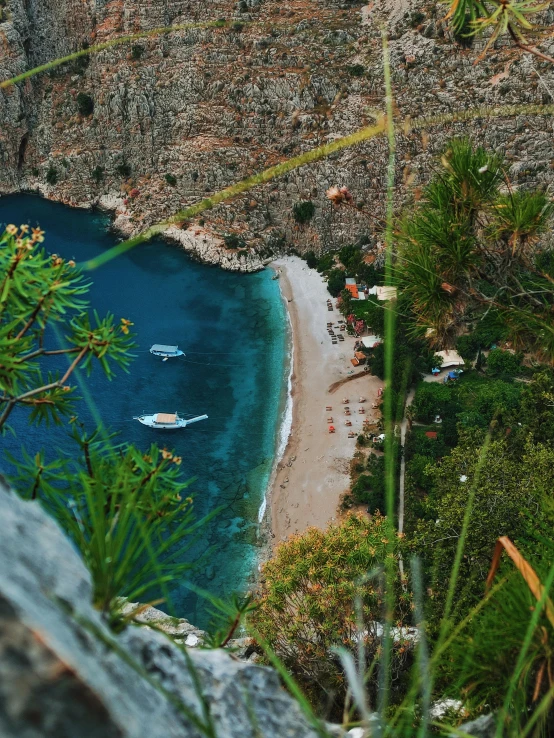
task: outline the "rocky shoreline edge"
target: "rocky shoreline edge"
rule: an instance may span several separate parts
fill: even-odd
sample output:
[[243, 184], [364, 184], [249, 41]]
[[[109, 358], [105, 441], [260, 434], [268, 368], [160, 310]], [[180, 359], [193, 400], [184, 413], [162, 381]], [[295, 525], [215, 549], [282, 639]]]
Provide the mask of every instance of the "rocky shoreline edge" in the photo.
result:
[[[253, 247], [239, 248], [228, 248], [223, 239], [200, 225], [191, 224], [185, 227], [176, 224], [168, 226], [159, 237], [180, 245], [190, 257], [199, 262], [233, 272], [250, 273], [261, 271], [279, 255], [274, 254], [262, 256]], [[23, 194], [33, 194], [55, 202], [59, 202], [70, 207], [89, 210], [96, 209], [110, 214], [112, 219], [111, 230], [122, 238], [130, 238], [139, 234], [133, 226], [133, 213], [128, 208], [124, 197], [107, 193], [82, 202], [69, 202], [62, 198], [53, 197], [48, 186], [40, 185], [32, 188], [20, 188], [2, 192], [0, 196]]]

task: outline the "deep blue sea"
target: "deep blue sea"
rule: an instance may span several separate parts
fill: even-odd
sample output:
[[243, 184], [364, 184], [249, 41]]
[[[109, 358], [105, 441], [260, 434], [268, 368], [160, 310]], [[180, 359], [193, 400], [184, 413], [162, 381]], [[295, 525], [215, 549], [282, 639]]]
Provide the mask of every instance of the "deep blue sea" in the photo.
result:
[[[192, 490], [198, 517], [222, 506], [222, 512], [205, 527], [193, 555], [198, 565], [191, 579], [195, 584], [223, 598], [243, 589], [256, 563], [258, 547], [258, 515], [273, 464], [286, 397], [288, 325], [278, 285], [269, 269], [252, 275], [237, 275], [194, 262], [177, 246], [158, 240], [140, 246], [91, 273], [90, 303], [101, 315], [108, 311], [133, 321], [139, 347], [129, 375], [120, 370], [110, 383], [98, 367], [86, 381], [94, 404], [106, 426], [120, 433], [119, 439], [146, 449], [153, 440], [173, 448], [183, 457], [182, 471], [185, 478], [196, 477]], [[78, 263], [94, 257], [116, 243], [116, 237], [109, 232], [109, 218], [103, 214], [77, 210], [30, 195], [0, 197], [0, 223], [40, 225], [46, 232], [45, 249]], [[18, 456], [23, 443], [30, 454], [45, 447], [50, 454], [65, 443], [66, 429], [27, 428], [25, 409], [15, 409], [9, 421], [18, 435], [1, 437], [2, 448]], [[208, 413], [209, 419], [182, 430], [167, 432], [151, 430], [132, 420], [134, 414], [158, 412]], [[175, 582], [171, 592], [175, 611], [200, 627], [208, 625], [205, 604], [181, 582]], [[152, 343], [178, 344], [187, 357], [164, 362], [147, 352]], [[89, 407], [83, 399], [78, 404], [78, 416], [91, 428], [95, 424]], [[2, 451], [0, 464], [7, 469]]]

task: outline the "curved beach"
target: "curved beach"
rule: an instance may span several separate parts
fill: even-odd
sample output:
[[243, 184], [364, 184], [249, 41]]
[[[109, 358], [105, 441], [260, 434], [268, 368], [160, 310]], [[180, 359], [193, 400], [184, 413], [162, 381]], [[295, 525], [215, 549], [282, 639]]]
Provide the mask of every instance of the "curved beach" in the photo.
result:
[[[326, 302], [330, 297], [325, 282], [318, 272], [307, 267], [305, 262], [297, 257], [287, 257], [274, 262], [272, 266], [280, 272], [280, 286], [291, 320], [293, 347], [293, 368], [291, 386], [293, 406], [291, 431], [285, 451], [277, 466], [270, 492], [271, 524], [274, 544], [311, 526], [324, 528], [337, 517], [337, 509], [341, 495], [348, 490], [350, 465], [355, 450], [356, 438], [348, 438], [349, 431], [361, 432], [364, 419], [376, 420], [378, 411], [371, 409], [382, 381], [367, 373], [330, 392], [333, 385], [348, 378], [353, 368], [351, 362], [355, 339], [345, 334], [345, 340], [333, 346], [327, 331], [327, 322], [337, 323], [342, 317], [335, 308], [329, 313]], [[345, 425], [343, 398], [349, 398], [351, 428]], [[332, 417], [335, 433], [328, 433], [328, 417]], [[360, 395], [366, 398], [366, 403], [359, 404]], [[365, 407], [365, 415], [358, 412], [360, 407]]]

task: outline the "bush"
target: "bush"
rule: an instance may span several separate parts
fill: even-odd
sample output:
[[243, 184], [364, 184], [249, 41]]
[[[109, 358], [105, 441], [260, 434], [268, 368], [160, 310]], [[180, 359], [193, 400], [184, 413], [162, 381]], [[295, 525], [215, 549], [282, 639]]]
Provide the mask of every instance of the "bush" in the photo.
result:
[[144, 52], [144, 47], [141, 45], [133, 45], [131, 48], [131, 55], [134, 60], [138, 60], [139, 59], [143, 56]]
[[104, 173], [104, 167], [100, 166], [96, 166], [95, 169], [92, 170], [91, 175], [92, 179], [98, 184], [103, 179]]
[[[366, 664], [360, 665], [364, 670], [379, 659], [382, 637], [375, 624], [383, 618], [383, 591], [378, 578], [365, 579], [367, 574], [384, 563], [387, 552], [396, 558], [400, 540], [395, 537], [389, 542], [389, 527], [384, 517], [376, 515], [370, 520], [361, 515], [349, 515], [342, 523], [330, 526], [325, 532], [314, 527], [301, 535], [294, 536], [279, 546], [274, 557], [263, 566], [262, 590], [258, 608], [253, 617], [255, 626], [304, 689], [314, 705], [327, 708], [334, 701], [334, 717], [342, 710], [346, 686], [341, 666], [332, 649], [340, 645], [355, 654], [357, 626], [354, 599], [360, 597], [363, 607], [363, 621], [360, 625], [366, 636], [364, 640]], [[402, 591], [396, 579], [394, 586], [396, 597], [395, 625], [401, 625], [405, 617], [409, 620], [410, 593]], [[393, 645], [392, 667], [395, 677], [407, 664], [408, 650], [395, 641]], [[379, 668], [372, 668], [367, 684], [370, 704], [374, 700]]]
[[469, 334], [467, 335], [463, 335], [459, 337], [456, 343], [456, 348], [461, 357], [467, 362], [473, 362], [477, 355], [478, 350], [482, 347], [479, 338], [474, 335], [476, 334]]
[[365, 69], [363, 65], [361, 64], [357, 64], [349, 66], [348, 65], [347, 69], [350, 75], [354, 77], [360, 77], [364, 75]]
[[57, 183], [58, 179], [58, 172], [56, 168], [52, 165], [50, 165], [47, 171], [46, 176], [46, 180], [48, 184], [54, 185]]
[[295, 221], [300, 224], [304, 224], [310, 221], [313, 217], [315, 213], [315, 204], [311, 201], [300, 201], [293, 206], [293, 216]]
[[318, 260], [314, 252], [315, 251], [308, 251], [305, 255], [305, 259], [308, 267], [312, 269], [316, 269], [318, 262]]
[[128, 178], [131, 174], [131, 169], [130, 165], [125, 162], [123, 162], [116, 167], [116, 172], [123, 177]]
[[520, 373], [521, 369], [521, 362], [518, 356], [508, 351], [504, 351], [500, 349], [495, 349], [490, 351], [487, 361], [487, 368], [486, 372], [490, 377], [506, 380], [512, 379]]
[[332, 269], [329, 274], [327, 285], [328, 290], [333, 297], [337, 297], [341, 292], [344, 288], [345, 283], [345, 279], [344, 272], [340, 269]]
[[165, 173], [165, 179], [168, 184], [174, 187], [177, 183], [177, 178], [173, 175], [169, 173]]
[[231, 249], [242, 249], [246, 248], [246, 242], [236, 234], [224, 234], [223, 238], [226, 248]]
[[93, 98], [89, 95], [81, 92], [77, 96], [77, 106], [80, 114], [87, 117], [93, 114], [94, 108], [94, 102]]

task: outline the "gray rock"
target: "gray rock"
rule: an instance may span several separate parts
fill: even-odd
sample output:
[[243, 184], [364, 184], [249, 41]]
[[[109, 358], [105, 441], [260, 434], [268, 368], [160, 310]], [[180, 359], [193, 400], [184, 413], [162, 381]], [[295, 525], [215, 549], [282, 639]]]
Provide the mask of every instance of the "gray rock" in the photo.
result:
[[[318, 5], [337, 10], [331, 14], [307, 13], [303, 4], [294, 8], [275, 0], [241, 0], [242, 11], [234, 17], [252, 21], [239, 32], [200, 27], [140, 41], [142, 55], [136, 60], [129, 45], [117, 46], [91, 57], [87, 65], [74, 63], [0, 93], [0, 193], [37, 189], [48, 197], [74, 205], [111, 202], [121, 231], [131, 235], [229, 185], [316, 145], [353, 132], [383, 105], [380, 27], [385, 22], [390, 32], [395, 101], [403, 116], [431, 116], [488, 105], [551, 103], [554, 72], [529, 54], [494, 52], [478, 65], [472, 65], [487, 40], [477, 38], [472, 49], [462, 49], [422, 0], [375, 3], [370, 12], [356, 3], [326, 0]], [[253, 271], [265, 265], [260, 257], [276, 232], [298, 250], [337, 248], [369, 233], [383, 215], [387, 146], [382, 136], [255, 188], [256, 207], [250, 208], [251, 195], [238, 196], [199, 216], [212, 236], [235, 231], [248, 243], [248, 254], [237, 256], [190, 242], [184, 246], [197, 258], [233, 270]], [[6, 78], [92, 42], [175, 23], [216, 20], [233, 2], [208, 3], [204, 0], [129, 0], [76, 3], [72, 0], [9, 0], [0, 45], [0, 76]], [[513, 167], [512, 185], [548, 186], [552, 181], [553, 140], [551, 119], [521, 115], [516, 129], [511, 118], [456, 122], [430, 127], [427, 145], [418, 132], [398, 137], [397, 207], [412, 195], [401, 185], [410, 169], [420, 185], [428, 176], [435, 157], [453, 135], [469, 135], [490, 148], [514, 152], [508, 165], [527, 159], [525, 165]], [[374, 219], [352, 209], [340, 210], [326, 200], [325, 191], [333, 184], [346, 185]], [[313, 199], [318, 210], [311, 223], [298, 227], [291, 214], [298, 199]], [[94, 115], [82, 118], [75, 102], [80, 91], [94, 96]], [[347, 68], [363, 59], [367, 74], [354, 80]], [[58, 172], [58, 183], [49, 186], [45, 180], [50, 163]], [[425, 27], [423, 35], [411, 23], [418, 12]], [[105, 169], [100, 184], [90, 174], [98, 165]], [[129, 177], [116, 171], [123, 162], [131, 168]], [[176, 176], [177, 186], [168, 185], [165, 174]], [[549, 23], [550, 10], [535, 20]]]
[[[217, 738], [316, 738], [315, 732], [309, 727], [295, 702], [282, 688], [274, 670], [239, 661], [226, 652], [179, 648], [169, 636], [147, 627], [132, 626], [116, 637], [107, 627], [98, 611], [91, 606], [91, 585], [88, 573], [70, 542], [36, 502], [26, 502], [1, 487], [0, 492], [0, 518], [3, 524], [0, 539], [0, 735], [4, 738], [198, 738], [204, 734], [197, 725], [211, 719]], [[177, 635], [194, 634], [190, 624], [174, 624]], [[157, 614], [145, 611], [145, 619], [152, 623]]]
[[[480, 716], [480, 717], [472, 721], [463, 724], [459, 726], [459, 730], [470, 735], [474, 738], [494, 738], [496, 730], [496, 724], [493, 714]], [[450, 738], [455, 738], [455, 734], [451, 734]]]

